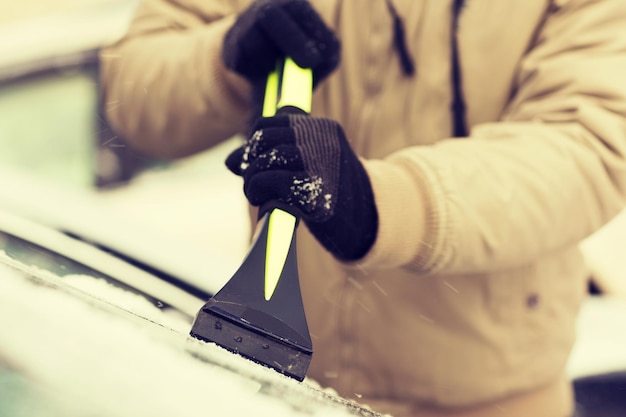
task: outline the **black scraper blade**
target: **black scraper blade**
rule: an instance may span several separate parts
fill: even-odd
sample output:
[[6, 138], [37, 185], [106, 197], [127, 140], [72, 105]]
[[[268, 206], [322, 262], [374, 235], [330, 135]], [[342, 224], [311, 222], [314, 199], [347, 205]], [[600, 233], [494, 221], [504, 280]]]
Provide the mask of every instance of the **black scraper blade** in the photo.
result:
[[[260, 230], [243, 264], [225, 286], [202, 307], [195, 318], [190, 334], [198, 339], [215, 343], [224, 348], [300, 381], [304, 379], [312, 357], [312, 346], [301, 297], [296, 256], [295, 234], [297, 218], [276, 207], [259, 222]], [[282, 250], [276, 247], [275, 239], [284, 240], [291, 234]], [[277, 270], [270, 263], [280, 265]]]

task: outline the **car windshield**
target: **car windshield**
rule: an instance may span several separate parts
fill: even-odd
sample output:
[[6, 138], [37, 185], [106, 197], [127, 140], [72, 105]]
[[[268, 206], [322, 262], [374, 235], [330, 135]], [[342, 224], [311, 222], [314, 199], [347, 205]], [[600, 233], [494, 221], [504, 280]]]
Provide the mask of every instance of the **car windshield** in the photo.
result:
[[[79, 290], [89, 293], [97, 291], [99, 298], [122, 309], [142, 311], [142, 305], [149, 305], [147, 312], [143, 310], [144, 315], [155, 321], [152, 309], [173, 311], [173, 307], [152, 295], [142, 291], [135, 286], [128, 285], [121, 279], [108, 274], [64, 255], [53, 249], [39, 245], [0, 230], [0, 262], [8, 265], [34, 278], [39, 277], [61, 279], [68, 285]], [[184, 325], [189, 324], [190, 317], [186, 316]], [[104, 256], [110, 257], [110, 253], [102, 252]], [[93, 254], [97, 254], [100, 250], [96, 250]], [[131, 293], [133, 298], [128, 297]]]
[[[137, 416], [192, 416], [206, 413], [206, 399], [210, 398], [212, 415], [238, 415], [313, 416], [324, 415], [373, 417], [377, 414], [321, 390], [314, 385], [301, 385], [269, 369], [230, 353], [214, 345], [193, 340], [185, 342], [189, 329], [188, 323], [151, 306], [163, 317], [150, 316], [148, 311], [137, 303], [127, 310], [110, 305], [103, 297], [103, 291], [85, 291], [65, 283], [79, 276], [94, 282], [105, 283], [100, 273], [39, 246], [5, 233], [0, 233], [0, 318], [0, 396], [0, 416], [71, 417], [89, 415], [96, 417]], [[44, 265], [51, 266], [55, 273], [46, 269]]]
[[42, 247], [1, 231], [0, 232], [0, 250], [9, 258], [27, 266], [33, 267], [41, 271], [43, 270], [61, 277], [69, 275], [87, 275], [92, 277], [105, 279], [109, 281], [113, 281], [113, 279], [92, 268], [86, 266], [46, 248]]

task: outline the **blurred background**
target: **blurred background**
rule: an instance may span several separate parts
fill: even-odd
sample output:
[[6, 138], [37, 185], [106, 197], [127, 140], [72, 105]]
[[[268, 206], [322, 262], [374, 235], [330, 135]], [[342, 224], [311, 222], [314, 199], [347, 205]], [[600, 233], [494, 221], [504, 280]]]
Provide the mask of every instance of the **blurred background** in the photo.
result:
[[[226, 170], [223, 164], [224, 157], [237, 145], [238, 137], [206, 153], [172, 162], [154, 160], [132, 150], [106, 123], [98, 96], [98, 49], [123, 35], [136, 6], [136, 0], [26, 0], [18, 2], [4, 2], [0, 19], [0, 175], [0, 205], [26, 211], [65, 207], [73, 215], [90, 216], [89, 203], [162, 232], [165, 240], [170, 237], [211, 253], [228, 265], [236, 266], [247, 248], [249, 228], [240, 180]], [[76, 213], [77, 206], [87, 207]]]
[[[102, 131], [104, 122], [98, 118], [97, 81], [97, 51], [100, 46], [122, 36], [136, 2], [125, 0], [28, 0], [23, 2], [15, 2], [3, 7], [3, 13], [0, 19], [0, 80], [2, 88], [0, 96], [0, 145], [2, 149], [0, 162], [18, 167], [29, 166], [30, 170], [67, 183], [77, 185], [108, 184], [130, 177], [129, 163], [121, 164], [126, 152], [117, 149], [120, 160], [116, 162], [104, 149], [101, 156], [96, 145], [100, 136], [105, 141], [109, 132]], [[116, 144], [109, 143], [112, 150]]]

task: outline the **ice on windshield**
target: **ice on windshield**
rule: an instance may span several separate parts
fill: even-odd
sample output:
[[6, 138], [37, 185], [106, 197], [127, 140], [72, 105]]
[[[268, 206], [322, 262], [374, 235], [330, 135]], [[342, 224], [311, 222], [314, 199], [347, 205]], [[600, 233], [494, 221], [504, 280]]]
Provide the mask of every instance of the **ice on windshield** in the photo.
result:
[[[244, 371], [234, 372], [230, 366], [222, 367], [196, 359], [178, 346], [156, 339], [150, 330], [159, 314], [164, 314], [158, 308], [139, 301], [137, 297], [98, 279], [85, 276], [73, 276], [66, 282], [74, 288], [94, 293], [116, 304], [121, 304], [150, 316], [150, 320], [130, 320], [97, 307], [76, 296], [48, 285], [38, 284], [4, 262], [0, 262], [0, 334], [0, 398], [0, 414], [4, 417], [23, 416], [69, 417], [86, 415], [113, 417], [131, 415], [137, 417], [218, 415], [255, 416], [263, 415], [282, 416], [341, 416], [354, 415], [354, 410], [321, 400], [327, 393], [314, 400], [309, 397], [309, 402], [300, 400], [298, 407], [286, 400], [290, 391], [272, 395], [267, 386], [248, 376], [272, 371], [216, 347], [227, 361], [237, 361], [236, 368]], [[290, 380], [282, 389], [292, 383], [296, 391], [302, 386]], [[283, 385], [287, 377], [274, 373]], [[6, 255], [0, 254], [0, 261], [6, 261]]]

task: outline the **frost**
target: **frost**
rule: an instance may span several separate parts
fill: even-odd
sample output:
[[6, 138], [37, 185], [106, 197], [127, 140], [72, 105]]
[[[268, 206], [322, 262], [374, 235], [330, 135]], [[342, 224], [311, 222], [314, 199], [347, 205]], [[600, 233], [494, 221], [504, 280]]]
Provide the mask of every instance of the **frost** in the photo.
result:
[[325, 194], [324, 197], [324, 208], [329, 211], [331, 210], [332, 206], [332, 194]]
[[[41, 277], [48, 284], [38, 285], [0, 262], [0, 315], [11, 320], [0, 320], [0, 375], [5, 372], [4, 384], [20, 384], [14, 397], [7, 401], [0, 391], [0, 415], [18, 415], [5, 411], [26, 405], [24, 414], [51, 417], [124, 417], [130, 415], [137, 417], [195, 417], [207, 414], [208, 403], [211, 415], [294, 417], [348, 416], [356, 414], [328, 398], [336, 394], [335, 390], [319, 390], [303, 385], [298, 384], [268, 369], [217, 347], [192, 339], [186, 341], [190, 347], [200, 344], [211, 355], [210, 362], [198, 361], [172, 338], [178, 337], [176, 331], [161, 330], [160, 310], [147, 304], [142, 307], [152, 307], [155, 321], [141, 319], [141, 314], [119, 315], [58, 289], [51, 285], [60, 279], [52, 274]], [[116, 304], [138, 304], [123, 289], [106, 287], [102, 282], [89, 283], [86, 276], [72, 277], [72, 287], [96, 291], [100, 299], [105, 298]], [[19, 371], [7, 376], [6, 369]], [[186, 332], [189, 324], [180, 320]], [[289, 396], [297, 398], [297, 405]], [[363, 410], [364, 417], [371, 415]]]
[[454, 292], [458, 294], [460, 293], [458, 289], [453, 286], [448, 282], [444, 280], [443, 282], [446, 287], [447, 287]]
[[292, 200], [296, 203], [306, 212], [315, 216], [318, 222], [325, 220], [332, 214], [333, 206], [333, 195], [325, 192], [324, 186], [325, 184], [322, 178], [317, 176], [312, 176], [302, 179], [298, 178], [294, 178], [293, 183], [290, 189], [292, 193]]
[[276, 167], [285, 166], [288, 162], [287, 158], [284, 157], [281, 152], [280, 153], [277, 149], [273, 149], [269, 152], [263, 154], [258, 157], [257, 161], [265, 161], [265, 168], [268, 169], [272, 167]]
[[289, 162], [288, 161], [277, 149], [272, 149], [268, 155], [270, 167], [272, 165], [278, 165], [280, 166], [285, 165]]
[[240, 170], [243, 172], [249, 167], [251, 159], [257, 157], [257, 149], [260, 142], [262, 140], [263, 134], [261, 130], [256, 130], [253, 134], [244, 147], [244, 151], [240, 165]]

